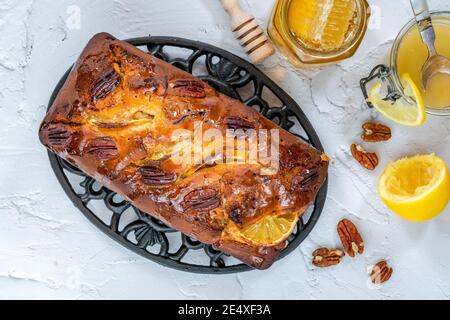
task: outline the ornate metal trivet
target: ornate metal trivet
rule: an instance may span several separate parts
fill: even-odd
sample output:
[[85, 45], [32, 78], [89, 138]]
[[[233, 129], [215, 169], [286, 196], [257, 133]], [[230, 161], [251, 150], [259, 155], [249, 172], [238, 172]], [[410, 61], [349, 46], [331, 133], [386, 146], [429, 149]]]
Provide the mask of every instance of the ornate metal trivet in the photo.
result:
[[[252, 269], [245, 265], [208, 245], [203, 244], [172, 229], [126, 202], [115, 193], [100, 185], [96, 181], [54, 154], [49, 153], [51, 165], [63, 189], [75, 205], [90, 221], [105, 233], [125, 247], [159, 264], [179, 270], [198, 273], [221, 274], [247, 271]], [[143, 50], [147, 51], [179, 68], [194, 74], [228, 96], [241, 100], [245, 104], [254, 108], [266, 117], [318, 149], [323, 150], [319, 138], [308, 120], [294, 100], [259, 70], [244, 60], [226, 51], [204, 43], [172, 37], [144, 37], [127, 41]], [[288, 240], [288, 247], [282, 252], [281, 257], [288, 255], [306, 238], [318, 220], [325, 202], [327, 187], [325, 183], [318, 195], [314, 204], [300, 220], [295, 231]], [[50, 99], [50, 107], [68, 76], [69, 70], [59, 82]]]

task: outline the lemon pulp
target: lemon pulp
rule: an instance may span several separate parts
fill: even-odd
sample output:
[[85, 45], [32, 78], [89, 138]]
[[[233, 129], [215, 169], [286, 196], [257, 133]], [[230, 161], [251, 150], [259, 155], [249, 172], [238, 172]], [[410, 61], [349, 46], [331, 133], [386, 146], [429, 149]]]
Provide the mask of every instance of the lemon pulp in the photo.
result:
[[447, 166], [442, 159], [433, 154], [428, 155], [419, 155], [409, 158], [404, 158], [388, 165], [381, 177], [379, 181], [379, 194], [386, 205], [396, 213], [405, 218], [412, 221], [421, 221], [428, 220], [434, 217], [444, 210], [450, 198], [450, 180]]

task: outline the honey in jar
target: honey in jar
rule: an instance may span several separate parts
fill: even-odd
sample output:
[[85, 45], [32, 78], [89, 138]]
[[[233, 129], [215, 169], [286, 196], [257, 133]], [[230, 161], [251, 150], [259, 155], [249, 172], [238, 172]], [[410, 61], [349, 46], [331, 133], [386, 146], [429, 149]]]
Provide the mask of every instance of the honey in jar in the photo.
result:
[[[445, 74], [439, 74], [430, 79], [426, 91], [421, 84], [421, 71], [424, 64], [428, 57], [428, 50], [421, 38], [417, 27], [414, 23], [404, 34], [399, 43], [396, 53], [396, 66], [398, 74], [403, 74], [408, 73], [419, 89], [426, 105], [430, 108], [450, 108], [450, 76]], [[450, 16], [442, 14], [440, 15], [433, 15], [433, 23], [436, 34], [436, 40], [435, 44], [437, 52], [441, 55], [450, 59]]]
[[268, 33], [275, 44], [291, 63], [298, 66], [336, 62], [349, 57], [355, 53], [366, 31], [370, 12], [370, 8], [365, 0], [277, 0], [268, 29]]

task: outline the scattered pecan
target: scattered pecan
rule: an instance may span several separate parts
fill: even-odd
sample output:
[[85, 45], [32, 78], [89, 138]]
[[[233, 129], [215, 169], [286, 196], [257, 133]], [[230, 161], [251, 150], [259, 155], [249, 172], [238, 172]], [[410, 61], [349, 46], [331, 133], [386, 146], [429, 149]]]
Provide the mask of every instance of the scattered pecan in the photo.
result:
[[199, 81], [195, 80], [183, 79], [179, 79], [174, 81], [169, 85], [173, 88], [173, 94], [177, 96], [184, 97], [199, 98], [203, 98], [206, 96], [205, 87], [203, 83]]
[[362, 127], [364, 131], [361, 137], [364, 141], [369, 142], [377, 142], [386, 141], [390, 139], [392, 135], [391, 134], [391, 129], [383, 124], [367, 122]]
[[85, 148], [87, 154], [94, 156], [99, 159], [103, 160], [107, 160], [116, 158], [119, 154], [116, 144], [111, 137], [101, 137], [89, 141]]
[[389, 280], [390, 279], [393, 272], [392, 268], [388, 266], [386, 261], [382, 260], [382, 261], [378, 262], [373, 268], [370, 275], [371, 279], [371, 281], [375, 284], [380, 284], [385, 282]]
[[92, 98], [92, 102], [95, 103], [99, 100], [105, 98], [108, 94], [112, 92], [120, 82], [120, 76], [115, 70], [111, 70], [111, 71], [103, 75], [97, 83], [96, 83], [91, 91]]
[[362, 254], [364, 250], [364, 243], [361, 236], [356, 227], [349, 219], [344, 219], [339, 222], [337, 226], [337, 230], [338, 234], [346, 252], [348, 253], [350, 257], [355, 257], [355, 253]]
[[353, 157], [365, 168], [369, 170], [374, 170], [378, 164], [378, 158], [376, 154], [374, 153], [369, 152], [365, 151], [363, 147], [359, 145], [353, 144], [351, 146], [351, 152]]
[[255, 125], [249, 121], [245, 119], [238, 117], [233, 116], [229, 116], [224, 118], [224, 124], [229, 128], [234, 130], [241, 129], [245, 130], [254, 129]]
[[58, 149], [66, 147], [70, 141], [72, 135], [68, 128], [64, 125], [62, 124], [53, 124], [48, 127], [47, 132], [47, 138], [49, 146]]
[[336, 249], [321, 248], [316, 250], [313, 253], [313, 258], [312, 262], [314, 266], [319, 267], [327, 267], [339, 264], [341, 262], [341, 258], [345, 256], [345, 254], [342, 250]]
[[220, 206], [220, 200], [216, 190], [209, 188], [205, 189], [201, 189], [195, 190], [186, 195], [182, 204], [184, 211], [192, 210], [197, 211], [209, 211], [214, 209]]
[[319, 173], [317, 169], [303, 169], [300, 173], [294, 176], [291, 183], [293, 189], [298, 190], [302, 192], [306, 192], [317, 186], [317, 182], [319, 178]]
[[145, 166], [147, 167], [142, 167], [137, 171], [140, 173], [142, 181], [147, 185], [156, 186], [162, 186], [169, 185], [176, 180], [176, 174], [163, 171], [159, 168], [154, 166]]

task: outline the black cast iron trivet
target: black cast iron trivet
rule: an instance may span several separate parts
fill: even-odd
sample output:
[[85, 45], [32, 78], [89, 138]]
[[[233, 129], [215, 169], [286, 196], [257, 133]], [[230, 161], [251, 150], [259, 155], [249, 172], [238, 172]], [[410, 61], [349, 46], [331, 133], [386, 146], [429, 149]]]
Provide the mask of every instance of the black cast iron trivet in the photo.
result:
[[[188, 237], [139, 210], [108, 189], [99, 185], [96, 181], [54, 154], [49, 152], [51, 165], [62, 187], [77, 208], [98, 228], [125, 247], [159, 264], [179, 270], [197, 273], [218, 274], [242, 272], [253, 269], [215, 249], [210, 245], [206, 245]], [[254, 108], [266, 117], [323, 152], [321, 143], [314, 129], [295, 101], [265, 75], [250, 63], [226, 51], [205, 43], [172, 37], [145, 37], [128, 40], [131, 44], [160, 58], [183, 70], [192, 73], [226, 95], [240, 100], [245, 104]], [[319, 192], [314, 204], [301, 218], [294, 233], [288, 239], [288, 245], [279, 258], [284, 257], [294, 250], [308, 235], [316, 223], [324, 206], [327, 190], [326, 182]], [[68, 71], [59, 82], [52, 95], [48, 105], [51, 106], [68, 75]]]

